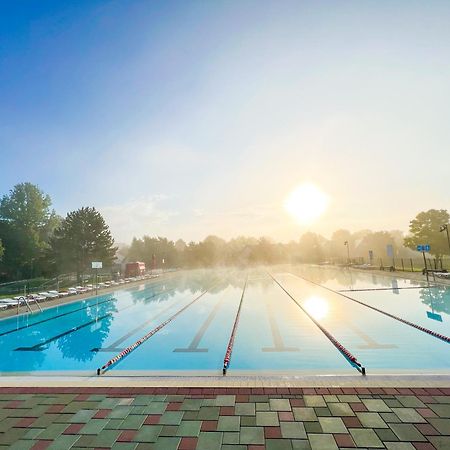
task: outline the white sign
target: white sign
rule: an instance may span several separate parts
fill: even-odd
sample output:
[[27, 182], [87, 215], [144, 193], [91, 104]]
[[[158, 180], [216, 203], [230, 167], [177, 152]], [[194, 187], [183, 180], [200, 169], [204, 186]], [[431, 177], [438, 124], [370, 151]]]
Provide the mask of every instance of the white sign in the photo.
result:
[[102, 262], [94, 262], [90, 263], [92, 264], [92, 269], [101, 269], [102, 267]]

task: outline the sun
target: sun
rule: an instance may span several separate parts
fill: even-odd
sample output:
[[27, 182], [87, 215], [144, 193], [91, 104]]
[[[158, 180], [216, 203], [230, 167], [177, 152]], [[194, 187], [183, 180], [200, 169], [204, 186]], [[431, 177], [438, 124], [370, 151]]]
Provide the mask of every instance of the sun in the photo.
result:
[[284, 204], [285, 210], [301, 224], [310, 224], [316, 221], [327, 209], [329, 202], [329, 197], [317, 187], [313, 184], [309, 183], [304, 183], [295, 188], [287, 197]]
[[307, 299], [304, 304], [304, 307], [309, 314], [316, 320], [320, 320], [327, 316], [329, 309], [328, 303], [324, 299], [320, 297], [313, 296]]

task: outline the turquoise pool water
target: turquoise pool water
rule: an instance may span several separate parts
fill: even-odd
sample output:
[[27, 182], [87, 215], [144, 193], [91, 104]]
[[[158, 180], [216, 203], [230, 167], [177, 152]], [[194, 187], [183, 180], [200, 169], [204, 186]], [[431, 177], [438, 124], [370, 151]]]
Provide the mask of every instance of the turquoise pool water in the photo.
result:
[[[330, 335], [349, 351], [371, 372], [382, 373], [450, 373], [450, 344], [369, 308], [374, 307], [446, 336], [450, 336], [450, 292], [448, 288], [416, 283], [406, 280], [345, 270], [306, 266], [243, 270], [210, 270], [183, 272], [130, 288], [120, 289], [113, 293], [46, 309], [42, 312], [17, 316], [0, 321], [1, 373], [5, 375], [14, 372], [67, 372], [93, 373], [109, 360], [185, 307], [181, 313], [133, 351], [110, 368], [110, 374], [139, 371], [220, 373], [231, 332], [241, 298], [242, 306], [234, 341], [229, 373], [242, 371], [337, 374], [354, 374], [355, 368], [330, 340]], [[351, 299], [366, 303], [360, 305]]]

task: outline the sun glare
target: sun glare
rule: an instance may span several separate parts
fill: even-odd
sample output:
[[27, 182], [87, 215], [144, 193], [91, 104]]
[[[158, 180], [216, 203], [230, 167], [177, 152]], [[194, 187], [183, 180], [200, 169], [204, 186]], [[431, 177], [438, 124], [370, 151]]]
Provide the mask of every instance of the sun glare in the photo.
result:
[[291, 192], [285, 201], [284, 206], [287, 212], [297, 220], [301, 224], [310, 224], [317, 220], [325, 211], [327, 209], [329, 201], [329, 197], [313, 184], [306, 183], [301, 185], [300, 185]]
[[319, 320], [324, 318], [328, 313], [328, 304], [325, 300], [320, 297], [311, 297], [305, 301], [304, 306], [306, 310], [314, 319]]

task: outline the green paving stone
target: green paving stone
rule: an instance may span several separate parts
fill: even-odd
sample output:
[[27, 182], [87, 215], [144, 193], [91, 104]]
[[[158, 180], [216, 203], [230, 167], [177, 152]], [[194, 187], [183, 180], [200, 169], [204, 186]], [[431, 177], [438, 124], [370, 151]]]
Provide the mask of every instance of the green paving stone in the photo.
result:
[[275, 411], [291, 411], [291, 407], [290, 403], [288, 399], [270, 399], [269, 402], [270, 406], [270, 410]]
[[388, 428], [388, 426], [383, 420], [379, 414], [374, 412], [357, 412], [356, 414], [362, 425], [366, 428]]
[[136, 397], [135, 398], [132, 404], [134, 405], [145, 406], [149, 405], [153, 400], [154, 396], [148, 395], [140, 395]]
[[303, 400], [304, 398], [305, 405], [308, 407], [325, 407], [327, 406], [322, 396], [320, 395], [304, 395]]
[[362, 399], [362, 401], [368, 410], [372, 412], [390, 412], [391, 410], [389, 407], [383, 400], [379, 399]]
[[81, 436], [80, 436], [76, 443], [76, 447], [80, 447], [85, 448], [85, 447], [90, 448], [94, 448], [93, 444], [92, 446], [92, 442], [95, 438], [95, 436], [91, 435], [83, 435]]
[[201, 427], [201, 421], [183, 421], [179, 426], [176, 433], [177, 436], [196, 437], [199, 435]]
[[183, 418], [183, 420], [197, 420], [198, 416], [198, 412], [196, 411], [185, 411]]
[[167, 405], [166, 403], [157, 402], [153, 402], [146, 406], [143, 412], [145, 414], [151, 415], [154, 414], [160, 414], [164, 413], [165, 410]]
[[120, 428], [124, 429], [139, 430], [142, 425], [146, 419], [148, 415], [129, 415], [122, 423], [120, 427]]
[[112, 445], [111, 450], [135, 450], [138, 444], [136, 443], [121, 442], [117, 442]]
[[265, 442], [265, 449], [268, 450], [292, 450], [292, 445], [290, 440], [282, 439], [267, 439]]
[[185, 400], [185, 396], [180, 394], [171, 394], [166, 397], [166, 401], [169, 402], [177, 402], [181, 403]]
[[359, 397], [356, 395], [348, 395], [343, 394], [345, 395], [337, 395], [339, 402], [346, 403], [359, 403], [360, 401]]
[[399, 418], [402, 422], [411, 423], [424, 423], [427, 421], [418, 413], [417, 413], [415, 409], [411, 408], [392, 408], [392, 410]]
[[329, 402], [328, 407], [330, 411], [333, 416], [353, 416], [355, 415], [348, 403], [330, 403]]
[[2, 435], [1, 436], [1, 440], [0, 442], [3, 444], [11, 444], [23, 438], [24, 433], [25, 435], [25, 430], [21, 429], [14, 429], [14, 428], [9, 430]]
[[[26, 433], [24, 434], [22, 439], [28, 439], [32, 440], [37, 438], [36, 437], [44, 430], [41, 428], [30, 428], [32, 429], [27, 429]], [[1, 443], [1, 438], [0, 441]]]
[[[328, 395], [323, 395], [324, 400], [328, 403], [339, 402], [339, 400], [337, 396], [336, 395], [326, 394]], [[359, 400], [358, 401], [359, 403]]]
[[241, 427], [244, 426], [250, 426], [248, 427], [256, 426], [256, 417], [254, 416], [241, 416]]
[[358, 428], [360, 429], [349, 429], [351, 435], [355, 443], [359, 447], [382, 448], [384, 448], [384, 446], [375, 432], [371, 429], [364, 429]]
[[222, 416], [220, 417], [219, 417], [217, 429], [219, 431], [239, 431], [240, 427], [240, 416]]
[[[7, 447], [11, 450], [28, 450], [32, 448], [35, 444], [35, 442], [27, 440], [21, 440], [17, 441], [13, 444]], [[1, 435], [0, 438], [1, 439]]]
[[398, 441], [398, 437], [394, 434], [392, 430], [388, 428], [389, 429], [381, 428], [383, 429], [378, 428], [374, 429], [375, 433], [376, 433], [380, 440], [384, 442], [391, 441], [393, 442]]
[[175, 425], [164, 425], [160, 433], [160, 436], [168, 437], [172, 437], [177, 435], [177, 433], [178, 427]]
[[293, 450], [311, 450], [311, 448], [310, 444], [308, 440], [292, 440], [291, 442]]
[[89, 434], [96, 435], [105, 428], [109, 421], [109, 419], [92, 419], [80, 430], [80, 434]]
[[315, 407], [314, 409], [317, 416], [320, 417], [328, 417], [332, 416], [331, 411], [326, 407]]
[[426, 441], [423, 435], [411, 424], [406, 424], [402, 423], [400, 424], [389, 424], [389, 426], [398, 438], [402, 441]]
[[80, 436], [76, 435], [62, 435], [53, 441], [53, 442], [48, 448], [47, 446], [47, 450], [54, 450], [69, 449], [79, 440]]
[[307, 437], [304, 425], [300, 422], [281, 422], [280, 426], [281, 430], [282, 437], [286, 439], [306, 439]]
[[250, 403], [256, 403], [260, 402], [263, 403], [267, 403], [269, 402], [269, 398], [268, 395], [250, 395], [249, 398]]
[[405, 407], [419, 408], [423, 408], [427, 406], [421, 401], [421, 400], [414, 396], [396, 396], [396, 399]]
[[248, 445], [252, 444], [256, 445], [257, 444], [264, 444], [264, 429], [261, 427], [241, 427], [240, 432], [240, 444], [248, 444]]
[[410, 443], [400, 442], [385, 442], [385, 445], [388, 450], [416, 450], [414, 446]]
[[121, 419], [110, 419], [104, 428], [105, 429], [120, 429], [123, 422], [123, 420]]
[[198, 411], [202, 405], [203, 401], [202, 399], [185, 399], [183, 403], [181, 405], [180, 410], [187, 411]]
[[429, 440], [432, 444], [438, 450], [446, 450], [450, 449], [450, 437], [446, 436], [431, 436], [430, 435]]
[[119, 399], [115, 398], [106, 398], [100, 402], [98, 406], [99, 409], [111, 409], [115, 408], [118, 403]]
[[139, 442], [156, 442], [157, 438], [158, 438], [160, 433], [162, 430], [162, 426], [158, 425], [143, 425], [136, 435], [134, 439], [134, 441]]
[[259, 426], [278, 426], [279, 424], [278, 416], [277, 412], [257, 412], [256, 415], [256, 425]]
[[[0, 432], [5, 432], [14, 426], [18, 421], [18, 419], [16, 418], [5, 418], [7, 419], [3, 419], [0, 423]], [[43, 427], [46, 426], [45, 424]]]
[[223, 444], [239, 444], [239, 432], [224, 432], [223, 435]]
[[322, 433], [323, 431], [319, 422], [304, 422], [304, 426], [307, 433]]
[[444, 404], [431, 404], [427, 406], [434, 411], [439, 417], [444, 418], [450, 418], [450, 405]]
[[111, 412], [108, 417], [112, 419], [113, 418], [118, 418], [125, 419], [131, 412], [133, 408], [134, 407], [128, 406], [116, 406]]
[[318, 419], [313, 408], [302, 407], [296, 408], [296, 407], [292, 409], [295, 420], [300, 421], [317, 421]]
[[319, 422], [322, 429], [324, 433], [347, 433], [347, 429], [344, 423], [341, 418], [335, 417], [319, 417]]
[[208, 399], [203, 399], [202, 404], [202, 406], [218, 406], [215, 403], [215, 399], [211, 398], [206, 398]]
[[198, 439], [196, 450], [220, 450], [221, 447], [223, 434], [220, 432], [201, 432]]
[[269, 403], [255, 403], [256, 411], [270, 411], [270, 407]]
[[450, 419], [438, 418], [429, 418], [429, 421], [431, 424], [440, 434], [445, 435], [450, 435]]
[[[121, 433], [121, 431], [119, 430], [103, 430], [99, 432], [97, 436], [95, 436], [91, 443], [92, 446], [97, 447], [111, 447], [113, 444], [117, 439]], [[76, 444], [78, 445], [79, 440]]]
[[312, 450], [337, 450], [338, 448], [334, 439], [333, 435], [329, 434], [308, 434], [309, 441], [311, 446]]
[[[71, 423], [86, 423], [92, 419], [93, 415], [95, 415], [96, 411], [92, 410], [80, 410], [74, 415], [73, 415], [69, 421]], [[39, 420], [43, 418], [42, 417], [38, 419], [38, 421], [34, 422], [34, 426], [39, 426], [37, 424]]]
[[219, 407], [201, 407], [199, 411], [197, 416], [198, 420], [217, 420], [219, 416], [219, 411], [220, 411]]
[[384, 400], [386, 404], [387, 405], [391, 408], [400, 408], [404, 407], [398, 400], [394, 399], [386, 399]]
[[222, 445], [221, 448], [221, 450], [247, 450], [247, 446], [243, 445]]
[[63, 433], [67, 427], [67, 425], [65, 424], [52, 424], [42, 431], [43, 432], [39, 435], [39, 439], [47, 440], [51, 440], [55, 439]]
[[70, 422], [73, 416], [73, 414], [60, 414], [54, 419], [54, 423], [60, 423], [69, 424], [72, 422]]
[[160, 421], [159, 423], [163, 425], [178, 425], [182, 422], [184, 412], [182, 411], [167, 411], [161, 416]]
[[446, 396], [437, 396], [433, 397], [436, 402], [442, 404], [450, 404], [450, 396], [448, 395]]
[[401, 421], [397, 415], [393, 413], [385, 413], [381, 412], [383, 413], [379, 413], [382, 419], [387, 423], [401, 423]]
[[[58, 416], [57, 414], [45, 414], [47, 415], [40, 416], [37, 420], [33, 422], [33, 427], [40, 428], [46, 428], [53, 423], [54, 423]], [[86, 422], [92, 417], [91, 412], [94, 413], [93, 411], [89, 411], [89, 414], [86, 414], [86, 417], [85, 422]], [[84, 422], [79, 422], [82, 423]]]
[[215, 406], [234, 406], [235, 404], [235, 396], [233, 395], [218, 395], [215, 400]]
[[236, 403], [235, 406], [235, 414], [238, 415], [255, 415], [255, 403]]
[[175, 437], [161, 437], [151, 446], [152, 450], [177, 450], [178, 447], [180, 442], [181, 438]]

